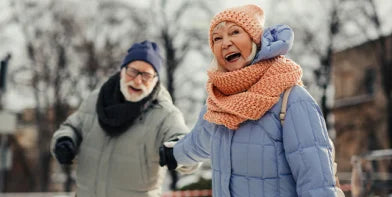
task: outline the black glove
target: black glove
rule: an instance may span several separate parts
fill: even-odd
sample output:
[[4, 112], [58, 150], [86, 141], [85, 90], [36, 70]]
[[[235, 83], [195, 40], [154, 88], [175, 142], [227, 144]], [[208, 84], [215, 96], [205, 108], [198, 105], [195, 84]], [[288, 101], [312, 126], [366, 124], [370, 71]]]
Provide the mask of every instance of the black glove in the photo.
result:
[[76, 152], [76, 148], [71, 138], [67, 137], [61, 137], [56, 141], [54, 152], [56, 157], [60, 164], [72, 164], [72, 160], [74, 159]]
[[159, 162], [160, 166], [162, 166], [167, 165], [167, 166], [169, 170], [173, 170], [177, 168], [177, 162], [174, 157], [173, 152], [173, 148], [169, 148], [163, 145], [159, 148], [159, 154], [160, 158]]

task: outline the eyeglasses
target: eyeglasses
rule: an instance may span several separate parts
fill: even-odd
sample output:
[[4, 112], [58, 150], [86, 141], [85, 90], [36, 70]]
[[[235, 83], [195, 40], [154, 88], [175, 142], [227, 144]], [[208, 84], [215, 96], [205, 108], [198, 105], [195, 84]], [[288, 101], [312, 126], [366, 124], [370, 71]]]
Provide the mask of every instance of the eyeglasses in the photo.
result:
[[146, 83], [147, 82], [149, 82], [158, 75], [154, 74], [152, 74], [148, 72], [142, 72], [138, 70], [131, 67], [127, 67], [126, 72], [126, 73], [129, 77], [133, 79], [137, 77], [140, 74], [142, 78], [142, 81]]

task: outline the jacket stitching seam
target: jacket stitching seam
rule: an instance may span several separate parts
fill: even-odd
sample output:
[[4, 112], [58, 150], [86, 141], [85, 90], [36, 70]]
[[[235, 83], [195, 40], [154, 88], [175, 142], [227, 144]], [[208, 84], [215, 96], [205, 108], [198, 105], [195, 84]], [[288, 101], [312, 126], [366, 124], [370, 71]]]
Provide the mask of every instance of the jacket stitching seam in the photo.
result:
[[[323, 178], [323, 182], [327, 182], [328, 184], [325, 174], [324, 170], [322, 169], [325, 169], [321, 166], [323, 166], [322, 160], [321, 162], [320, 149], [319, 151], [320, 144], [316, 137], [314, 125], [313, 125], [311, 120], [309, 116], [308, 117], [309, 123], [312, 131], [313, 137], [314, 142], [316, 147], [316, 152], [318, 157], [319, 163], [320, 161], [321, 173]], [[309, 112], [309, 110], [312, 110], [312, 109], [309, 109], [309, 107], [310, 106], [306, 105], [305, 104], [307, 112]], [[314, 107], [313, 110], [315, 110], [316, 110]], [[322, 133], [322, 128], [321, 131]]]
[[[302, 149], [301, 144], [299, 140], [297, 131], [296, 124], [295, 125], [292, 119], [290, 119], [291, 123], [293, 124], [290, 124], [294, 126], [293, 127], [297, 142], [298, 142], [297, 148], [297, 152], [298, 151], [301, 158], [301, 161], [300, 162], [302, 163], [302, 167], [303, 165], [306, 169], [306, 165], [304, 161], [303, 154], [303, 147]], [[295, 176], [296, 182], [298, 178], [299, 175], [300, 177], [300, 175], [299, 173], [296, 178]], [[289, 111], [289, 107], [288, 105], [287, 112]], [[302, 194], [302, 191], [301, 192]]]

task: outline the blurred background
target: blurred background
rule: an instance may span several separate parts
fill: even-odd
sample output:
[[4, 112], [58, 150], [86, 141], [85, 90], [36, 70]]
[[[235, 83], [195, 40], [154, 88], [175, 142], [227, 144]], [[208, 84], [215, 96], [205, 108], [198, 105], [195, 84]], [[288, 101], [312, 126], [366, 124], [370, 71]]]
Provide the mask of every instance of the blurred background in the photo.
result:
[[[75, 189], [75, 166], [63, 168], [56, 163], [49, 153], [49, 144], [53, 133], [69, 114], [73, 112], [92, 90], [99, 88], [106, 79], [119, 70], [121, 61], [131, 44], [148, 39], [158, 43], [163, 51], [165, 67], [161, 74], [163, 83], [171, 93], [175, 103], [183, 113], [189, 128], [193, 126], [206, 97], [205, 85], [207, 78], [206, 72], [212, 58], [208, 42], [208, 31], [210, 19], [223, 8], [252, 3], [262, 6], [266, 14], [266, 27], [277, 24], [286, 24], [292, 27], [295, 33], [294, 46], [287, 56], [300, 64], [304, 72], [304, 84], [322, 108], [330, 135], [336, 145], [336, 158], [341, 186], [347, 196], [391, 196], [392, 190], [392, 1], [388, 0], [240, 0], [148, 0], [142, 1], [120, 0], [0, 0], [0, 196], [70, 196]], [[167, 174], [164, 185], [164, 196], [171, 196], [174, 190], [201, 190], [205, 193], [192, 194], [184, 192], [176, 196], [209, 196], [211, 173], [207, 162], [195, 175], [185, 176]]]

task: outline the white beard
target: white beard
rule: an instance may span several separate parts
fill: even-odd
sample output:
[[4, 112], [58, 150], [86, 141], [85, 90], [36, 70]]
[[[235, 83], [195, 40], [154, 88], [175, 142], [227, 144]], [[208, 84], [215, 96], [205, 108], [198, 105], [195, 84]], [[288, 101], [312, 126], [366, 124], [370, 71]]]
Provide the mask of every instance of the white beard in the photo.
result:
[[[154, 80], [151, 85], [150, 87], [147, 87], [143, 84], [136, 86], [132, 79], [130, 82], [125, 82], [125, 70], [124, 68], [121, 72], [120, 87], [120, 89], [123, 95], [127, 101], [133, 102], [137, 102], [148, 96], [152, 91], [154, 88], [156, 84], [157, 80]], [[142, 89], [141, 94], [130, 94], [128, 90], [128, 86], [131, 86], [138, 89]]]

